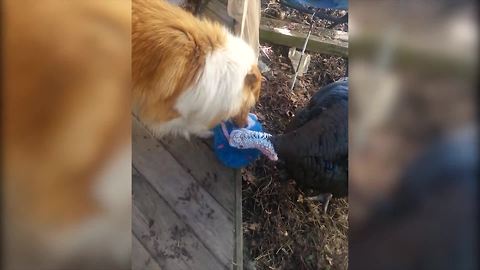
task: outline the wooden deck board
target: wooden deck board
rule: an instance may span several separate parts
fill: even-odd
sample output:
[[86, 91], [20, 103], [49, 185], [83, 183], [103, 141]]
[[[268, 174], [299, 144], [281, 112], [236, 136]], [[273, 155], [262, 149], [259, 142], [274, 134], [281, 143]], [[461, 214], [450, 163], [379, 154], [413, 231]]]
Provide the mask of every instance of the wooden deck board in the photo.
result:
[[[160, 140], [164, 146], [184, 168], [188, 168], [187, 170], [201, 185], [213, 197], [232, 215], [234, 211], [234, 205], [235, 199], [233, 195], [235, 188], [235, 182], [231, 180], [235, 178], [235, 171], [227, 168], [217, 162], [213, 162], [216, 158], [214, 154], [204, 142], [198, 139], [192, 138], [190, 141], [180, 138], [175, 139], [171, 138], [164, 138]], [[189, 153], [188, 157], [185, 153]]]
[[132, 236], [132, 270], [161, 270], [161, 269], [157, 262], [145, 248], [139, 240], [134, 236], [133, 238]]
[[228, 28], [233, 29], [234, 23], [234, 19], [229, 16], [227, 12], [227, 5], [226, 1], [214, 0], [209, 0], [205, 8], [200, 16], [204, 16], [213, 20], [221, 23], [227, 27]]
[[134, 177], [133, 186], [134, 199], [133, 206], [133, 222], [132, 226], [135, 237], [141, 241], [147, 248], [162, 269], [227, 269], [226, 265], [221, 263], [207, 248], [198, 238], [194, 233], [192, 229], [181, 220], [172, 209], [159, 195], [144, 176], [137, 173]]
[[[178, 216], [180, 221], [185, 223], [208, 249], [222, 264], [231, 268], [234, 257], [235, 236], [234, 219], [233, 214], [225, 209], [233, 208], [234, 202], [227, 207], [222, 206], [187, 170], [193, 170], [184, 168], [164, 147], [162, 143], [148, 133], [139, 121], [134, 118], [132, 125], [133, 164], [151, 185], [155, 191]], [[186, 149], [184, 155], [193, 158], [198, 161], [198, 158]], [[226, 191], [234, 198], [234, 190]], [[143, 209], [134, 209], [133, 212], [143, 211]], [[156, 216], [154, 220], [162, 218], [161, 216]], [[233, 174], [231, 179], [225, 181], [234, 181]], [[169, 222], [175, 224], [178, 220]], [[191, 164], [190, 160], [184, 164]], [[164, 269], [177, 269], [167, 267]], [[134, 219], [139, 217], [137, 213]], [[209, 162], [216, 162], [214, 159]]]
[[236, 269], [243, 270], [243, 230], [242, 199], [242, 179], [240, 171], [236, 171], [235, 174], [235, 216], [234, 214], [235, 220], [235, 240], [236, 238], [234, 260], [236, 264]]

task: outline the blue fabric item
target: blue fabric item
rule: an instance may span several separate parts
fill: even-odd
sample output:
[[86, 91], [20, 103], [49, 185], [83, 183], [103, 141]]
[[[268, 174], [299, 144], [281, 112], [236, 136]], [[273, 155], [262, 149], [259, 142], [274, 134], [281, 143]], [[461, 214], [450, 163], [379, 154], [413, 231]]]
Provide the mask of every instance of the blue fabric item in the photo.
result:
[[[240, 149], [234, 148], [230, 146], [228, 141], [224, 134], [220, 123], [213, 129], [214, 135], [214, 151], [219, 161], [224, 165], [228, 167], [238, 169], [246, 166], [250, 163], [256, 160], [261, 154], [260, 150], [254, 149]], [[247, 129], [255, 131], [263, 131], [262, 126], [258, 119], [255, 115], [250, 113], [248, 121]], [[230, 120], [225, 123], [229, 134], [235, 129], [239, 129]]]
[[342, 9], [346, 10], [347, 8], [348, 10], [348, 0], [282, 0], [281, 2], [284, 4], [288, 6], [304, 12], [308, 10], [309, 7], [316, 8]]

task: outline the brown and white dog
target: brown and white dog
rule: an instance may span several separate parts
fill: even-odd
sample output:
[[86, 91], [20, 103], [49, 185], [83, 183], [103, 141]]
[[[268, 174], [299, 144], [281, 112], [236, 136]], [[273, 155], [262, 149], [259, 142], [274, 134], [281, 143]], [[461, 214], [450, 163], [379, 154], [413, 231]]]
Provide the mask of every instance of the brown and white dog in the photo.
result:
[[205, 137], [211, 134], [210, 129], [223, 120], [232, 119], [239, 126], [245, 126], [250, 109], [255, 105], [260, 93], [261, 75], [257, 66], [257, 60], [253, 49], [241, 39], [231, 34], [228, 30], [217, 23], [197, 18], [184, 10], [165, 1], [132, 0], [132, 58], [133, 108], [140, 118], [156, 135], [177, 134], [188, 138], [190, 134]]
[[61, 1], [55, 0], [33, 1], [6, 0], [1, 4], [5, 11], [3, 19], [2, 60], [3, 73], [2, 90], [2, 182], [2, 250], [5, 260], [0, 268], [8, 270], [28, 269], [45, 270], [84, 269], [130, 269], [131, 245], [131, 116], [130, 73], [131, 7], [129, 1]]

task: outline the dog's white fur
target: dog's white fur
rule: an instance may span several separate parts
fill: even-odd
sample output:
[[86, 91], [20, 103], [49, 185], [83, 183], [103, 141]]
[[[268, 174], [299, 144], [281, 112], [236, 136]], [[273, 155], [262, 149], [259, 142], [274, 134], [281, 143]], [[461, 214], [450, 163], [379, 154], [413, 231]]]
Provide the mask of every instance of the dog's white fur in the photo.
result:
[[225, 47], [217, 49], [207, 56], [205, 66], [199, 77], [192, 87], [181, 94], [177, 101], [175, 108], [181, 116], [165, 123], [155, 125], [150, 129], [158, 136], [162, 136], [167, 134], [182, 135], [188, 139], [191, 134], [201, 137], [210, 137], [212, 133], [209, 129], [208, 124], [212, 122], [217, 115], [222, 114], [227, 115], [239, 110], [243, 96], [243, 90], [245, 77], [253, 65], [257, 65], [255, 54], [251, 47], [240, 38], [228, 33]]

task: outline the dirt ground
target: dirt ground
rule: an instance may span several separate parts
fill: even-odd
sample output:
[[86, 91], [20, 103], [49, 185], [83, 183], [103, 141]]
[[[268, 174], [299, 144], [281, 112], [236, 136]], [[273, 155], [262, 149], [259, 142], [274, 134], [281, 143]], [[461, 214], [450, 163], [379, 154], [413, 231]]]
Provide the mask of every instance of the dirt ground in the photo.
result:
[[[333, 199], [326, 214], [322, 213], [322, 204], [302, 200], [307, 194], [297, 188], [293, 179], [286, 181], [280, 180], [276, 164], [263, 158], [243, 170], [243, 224], [245, 247], [245, 269], [348, 269], [348, 199]], [[261, 97], [254, 111], [262, 122], [266, 131], [273, 134], [281, 134], [298, 109], [306, 105], [312, 96], [320, 87], [345, 76], [347, 61], [340, 57], [312, 53], [308, 72], [298, 79], [295, 93], [290, 91], [290, 84], [293, 78], [294, 70], [287, 55], [289, 48], [262, 42], [261, 60], [271, 69], [264, 74]], [[310, 16], [279, 5], [276, 1], [262, 0], [262, 15], [299, 23], [306, 26], [302, 31], [308, 31]], [[313, 35], [316, 28], [325, 26], [327, 22], [315, 21]], [[339, 25], [335, 29], [347, 31], [348, 25]]]

